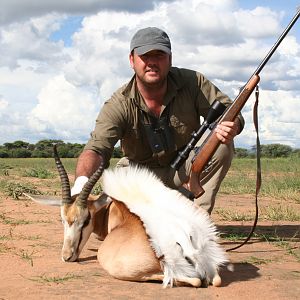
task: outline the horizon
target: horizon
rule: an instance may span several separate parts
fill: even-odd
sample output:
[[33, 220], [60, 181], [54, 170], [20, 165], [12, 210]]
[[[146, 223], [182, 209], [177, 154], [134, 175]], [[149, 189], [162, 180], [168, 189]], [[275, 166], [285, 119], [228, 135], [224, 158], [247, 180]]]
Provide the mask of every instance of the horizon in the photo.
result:
[[[25, 139], [31, 142], [46, 139], [59, 139], [74, 143], [86, 143], [95, 124], [95, 120], [101, 107], [114, 91], [129, 80], [133, 74], [128, 61], [129, 41], [138, 28], [154, 25], [166, 30], [171, 39], [174, 65], [199, 71], [233, 99], [237, 96], [239, 90], [248, 80], [296, 13], [297, 1], [239, 0], [154, 0], [137, 3], [133, 0], [115, 1], [105, 1], [91, 0], [88, 4], [83, 0], [71, 1], [45, 0], [42, 5], [33, 0], [24, 0], [16, 6], [14, 0], [4, 0], [0, 14], [0, 46], [2, 50], [2, 57], [0, 65], [0, 125], [1, 131], [0, 144]], [[300, 148], [300, 34], [299, 19], [260, 74], [259, 132], [262, 145], [279, 143]], [[255, 101], [252, 94], [242, 111], [246, 124], [242, 133], [234, 139], [237, 147], [251, 147], [256, 141], [256, 135], [252, 119], [252, 107]]]

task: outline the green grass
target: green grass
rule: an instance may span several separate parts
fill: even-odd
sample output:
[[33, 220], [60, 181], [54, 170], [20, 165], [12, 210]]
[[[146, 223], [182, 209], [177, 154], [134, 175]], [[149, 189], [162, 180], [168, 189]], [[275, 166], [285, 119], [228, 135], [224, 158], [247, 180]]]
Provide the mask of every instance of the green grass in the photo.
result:
[[[259, 215], [259, 220], [280, 221], [286, 221], [295, 222], [300, 221], [300, 211], [296, 211], [293, 207], [281, 205], [271, 206], [263, 207]], [[219, 215], [220, 219], [224, 221], [252, 221], [254, 217], [254, 213], [242, 213], [238, 212], [233, 209], [216, 208], [215, 211], [216, 214]]]
[[4, 223], [3, 224], [16, 226], [17, 225], [26, 225], [34, 223], [31, 221], [26, 220], [22, 219], [14, 219], [10, 217], [7, 217], [4, 213], [0, 213], [0, 223]]
[[23, 176], [28, 177], [34, 177], [42, 179], [53, 178], [56, 176], [51, 172], [46, 169], [47, 168], [40, 167], [38, 168], [32, 168], [28, 170], [26, 169]]
[[78, 279], [84, 277], [82, 276], [76, 275], [67, 273], [66, 275], [62, 276], [48, 276], [44, 275], [30, 278], [30, 280], [41, 283], [52, 283], [61, 284], [70, 280]]
[[[297, 261], [300, 262], [300, 239], [299, 232], [295, 232], [295, 234], [291, 237], [283, 237], [278, 235], [276, 228], [271, 232], [254, 232], [254, 233], [251, 239], [259, 241], [268, 242], [268, 243], [284, 250], [288, 254], [296, 258]], [[249, 232], [243, 232], [239, 231], [235, 228], [229, 228], [226, 232], [220, 233], [220, 237], [224, 240], [235, 242], [240, 242], [244, 240], [248, 236]], [[261, 261], [261, 259], [255, 257], [251, 257], [244, 263], [263, 264], [271, 261], [265, 260]]]
[[[23, 193], [36, 194], [34, 195], [41, 194], [41, 193], [38, 189], [30, 184], [21, 183], [17, 182], [8, 182], [4, 184], [4, 188], [3, 189], [6, 195], [10, 196], [17, 200], [21, 197]], [[2, 186], [2, 182], [0, 185], [1, 186]]]
[[[262, 184], [260, 192], [260, 195], [284, 200], [288, 199], [290, 200], [294, 200], [300, 203], [300, 158], [280, 158], [272, 159], [262, 158], [261, 162], [262, 168]], [[256, 186], [256, 160], [254, 159], [242, 158], [244, 159], [235, 158], [232, 163], [231, 169], [222, 183], [220, 192], [226, 194], [254, 194]]]
[[270, 206], [263, 209], [261, 213], [262, 215], [261, 217], [266, 220], [277, 221], [292, 221], [290, 222], [300, 221], [300, 211], [297, 211], [293, 208], [289, 206], [277, 205], [279, 206]]
[[11, 166], [5, 162], [4, 161], [0, 161], [0, 170], [12, 169], [12, 166]]
[[252, 221], [253, 219], [253, 214], [251, 215], [252, 214], [239, 213], [235, 211], [223, 209], [216, 209], [215, 211], [221, 218], [221, 220], [228, 221]]
[[10, 250], [14, 249], [8, 246], [4, 243], [1, 243], [0, 241], [0, 254], [3, 253], [7, 253], [12, 251]]
[[[57, 174], [56, 166], [53, 158], [0, 158], [0, 165], [5, 166], [9, 166], [10, 171], [10, 175], [17, 175], [22, 176], [22, 172], [26, 170], [35, 169], [44, 169], [55, 174]], [[77, 159], [73, 158], [62, 158], [61, 160], [68, 174], [74, 174], [76, 166]], [[112, 158], [110, 162], [110, 167], [114, 167], [119, 159]]]
[[237, 232], [229, 232], [227, 233], [220, 233], [220, 237], [227, 240], [234, 242], [240, 241], [246, 238], [247, 238], [248, 234], [249, 233]]
[[[18, 174], [23, 170], [36, 169], [43, 168], [49, 171], [57, 172], [56, 170], [56, 166], [53, 158], [1, 158], [0, 161], [0, 165], [9, 166], [13, 174]], [[64, 158], [66, 159], [62, 159], [62, 161], [65, 167], [68, 172], [74, 172], [76, 163], [77, 160], [73, 158]]]
[[33, 262], [34, 254], [36, 253], [35, 251], [31, 251], [30, 254], [27, 250], [21, 249], [19, 253], [16, 253], [17, 257], [18, 255], [19, 257], [27, 262], [33, 267]]
[[1, 241], [5, 240], [9, 240], [12, 238], [7, 235], [0, 235], [0, 241], [3, 240]]
[[[293, 159], [289, 158], [280, 158], [272, 159], [262, 158], [261, 162], [262, 166], [262, 184], [260, 196], [264, 196], [284, 200], [289, 199], [300, 203], [300, 158], [294, 157]], [[41, 178], [43, 172], [37, 172], [37, 170], [46, 170], [49, 174], [53, 174], [56, 178], [46, 178], [42, 185], [49, 185], [49, 190], [60, 192], [60, 185], [55, 163], [53, 158], [28, 158], [24, 159], [0, 158], [0, 165], [5, 169], [9, 169], [9, 176], [2, 175], [3, 180], [0, 181], [0, 190], [3, 190], [4, 182], [16, 176], [23, 177], [26, 173], [36, 177]], [[234, 158], [230, 169], [221, 186], [220, 193], [227, 194], [254, 194], [256, 182], [256, 160], [248, 158]], [[71, 158], [63, 158], [62, 161], [69, 175], [74, 175], [77, 161], [77, 159]], [[110, 167], [114, 167], [119, 159], [112, 159], [110, 163]], [[35, 172], [29, 171], [34, 169]], [[36, 175], [31, 173], [37, 173]]]
[[299, 237], [299, 232], [296, 232], [292, 238], [286, 239], [288, 238], [283, 238], [279, 236], [275, 233], [272, 235], [261, 235], [265, 240], [266, 241], [274, 245], [283, 249], [289, 254], [293, 256], [297, 259], [298, 262], [300, 262], [300, 247], [299, 242], [300, 244]]
[[247, 263], [257, 265], [261, 265], [270, 263], [274, 260], [269, 259], [261, 258], [253, 256], [250, 256], [250, 257], [246, 259], [247, 260], [240, 262], [243, 263]]

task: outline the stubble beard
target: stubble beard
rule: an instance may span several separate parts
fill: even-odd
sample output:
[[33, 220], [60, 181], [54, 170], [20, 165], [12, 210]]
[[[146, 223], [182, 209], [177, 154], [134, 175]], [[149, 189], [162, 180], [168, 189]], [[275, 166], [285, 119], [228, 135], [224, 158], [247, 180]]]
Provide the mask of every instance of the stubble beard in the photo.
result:
[[166, 81], [167, 77], [168, 76], [161, 77], [163, 76], [159, 76], [152, 78], [154, 77], [149, 76], [148, 77], [146, 72], [143, 77], [138, 74], [136, 74], [137, 79], [141, 85], [142, 84], [145, 88], [159, 88], [163, 87]]

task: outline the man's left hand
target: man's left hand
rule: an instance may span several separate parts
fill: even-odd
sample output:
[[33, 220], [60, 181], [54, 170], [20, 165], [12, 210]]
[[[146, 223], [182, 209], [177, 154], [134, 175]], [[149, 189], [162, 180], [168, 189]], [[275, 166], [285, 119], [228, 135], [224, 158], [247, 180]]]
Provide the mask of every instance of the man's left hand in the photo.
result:
[[229, 144], [233, 139], [240, 131], [240, 122], [238, 118], [236, 118], [234, 122], [228, 121], [224, 121], [217, 125], [217, 126], [215, 129], [216, 135], [219, 140], [224, 144]]

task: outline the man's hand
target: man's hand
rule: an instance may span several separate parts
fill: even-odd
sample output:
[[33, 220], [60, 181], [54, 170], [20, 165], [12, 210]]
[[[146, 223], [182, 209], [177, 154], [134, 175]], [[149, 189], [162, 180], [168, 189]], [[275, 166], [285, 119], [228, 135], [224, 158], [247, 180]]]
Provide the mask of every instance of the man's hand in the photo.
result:
[[79, 156], [76, 168], [76, 179], [74, 183], [74, 185], [71, 190], [71, 196], [75, 195], [80, 193], [84, 185], [88, 180], [88, 178], [92, 176], [99, 166], [102, 161], [102, 159], [101, 155], [96, 152], [92, 150], [84, 150]]
[[81, 176], [77, 177], [74, 183], [74, 185], [71, 189], [71, 196], [73, 196], [80, 193], [83, 187], [88, 180], [88, 177], [84, 176]]
[[240, 131], [240, 122], [238, 118], [236, 118], [234, 122], [229, 121], [225, 121], [217, 125], [216, 129], [215, 130], [217, 138], [224, 144], [229, 144], [233, 139]]

